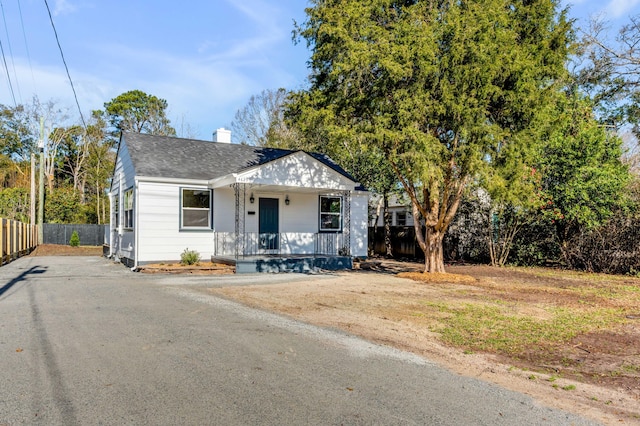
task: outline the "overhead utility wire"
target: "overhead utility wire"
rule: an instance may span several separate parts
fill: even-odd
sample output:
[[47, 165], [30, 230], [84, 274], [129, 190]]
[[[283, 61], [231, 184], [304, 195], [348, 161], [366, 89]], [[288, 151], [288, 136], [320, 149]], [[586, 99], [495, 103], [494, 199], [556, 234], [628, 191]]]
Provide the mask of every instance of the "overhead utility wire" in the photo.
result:
[[13, 101], [15, 107], [17, 108], [17, 105], [15, 95], [12, 84], [5, 56], [4, 50], [1, 39], [0, 41], [0, 51], [1, 51], [4, 64], [7, 76], [9, 86]]
[[22, 30], [25, 46], [27, 56], [32, 78], [34, 90], [36, 89], [36, 85], [35, 78], [31, 61], [30, 56], [30, 54], [27, 41], [26, 31], [25, 30], [23, 16], [21, 8], [20, 0], [17, 1]]
[[8, 48], [13, 70], [15, 79], [15, 83], [19, 98], [22, 104], [22, 99], [19, 82], [17, 74], [15, 67], [15, 62], [12, 50], [6, 19], [4, 8], [2, 1], [0, 1], [0, 9], [2, 13], [3, 23], [4, 21], [5, 30], [7, 41]]
[[75, 100], [80, 116], [84, 128], [86, 131], [86, 123], [79, 104], [75, 88], [69, 72], [68, 66], [64, 57], [63, 51], [59, 41], [58, 35], [54, 24], [49, 6], [47, 0], [44, 0], [49, 16], [51, 24], [53, 29], [57, 44], [59, 48], [62, 59], [74, 96]]

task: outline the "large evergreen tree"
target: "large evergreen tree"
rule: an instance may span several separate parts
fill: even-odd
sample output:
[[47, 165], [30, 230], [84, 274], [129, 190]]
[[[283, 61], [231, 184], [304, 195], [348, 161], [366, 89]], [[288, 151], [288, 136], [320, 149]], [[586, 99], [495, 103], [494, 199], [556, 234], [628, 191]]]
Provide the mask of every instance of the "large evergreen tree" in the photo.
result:
[[496, 164], [520, 157], [523, 162], [535, 141], [529, 127], [541, 106], [548, 102], [555, 81], [563, 75], [572, 35], [571, 26], [555, 0], [477, 0], [473, 1], [435, 0], [312, 0], [307, 21], [296, 30], [312, 50], [310, 88], [296, 96], [289, 108], [289, 115], [300, 122], [321, 123], [331, 143], [366, 144], [382, 150], [411, 200], [419, 244], [425, 253], [425, 272], [444, 271], [442, 240], [468, 185], [489, 173]]

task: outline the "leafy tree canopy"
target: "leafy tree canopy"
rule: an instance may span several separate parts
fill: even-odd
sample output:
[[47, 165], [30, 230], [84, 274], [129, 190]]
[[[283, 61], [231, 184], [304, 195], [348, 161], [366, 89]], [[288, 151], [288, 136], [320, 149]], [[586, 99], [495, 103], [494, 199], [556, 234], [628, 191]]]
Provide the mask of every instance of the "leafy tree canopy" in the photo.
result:
[[[555, 0], [406, 1], [379, 0], [337, 1], [313, 0], [307, 10], [308, 20], [296, 30], [312, 50], [310, 88], [293, 98], [287, 115], [300, 122], [315, 123], [326, 129], [329, 143], [370, 145], [383, 152], [412, 201], [419, 243], [425, 253], [425, 271], [443, 271], [442, 238], [456, 211], [467, 184], [487, 173], [503, 156], [522, 155], [534, 141], [526, 135], [540, 107], [549, 101], [554, 82], [563, 76], [572, 36], [571, 26]], [[425, 226], [425, 234], [420, 228], [421, 218]]]
[[86, 207], [81, 202], [79, 193], [68, 187], [60, 187], [46, 192], [44, 208], [45, 223], [58, 223], [63, 224], [86, 223]]
[[118, 131], [126, 131], [168, 136], [175, 136], [176, 132], [174, 128], [170, 126], [170, 121], [166, 116], [166, 111], [168, 104], [166, 100], [145, 93], [139, 90], [133, 90], [122, 94], [104, 104], [105, 112], [111, 125]]
[[593, 105], [591, 101], [575, 93], [561, 95], [553, 107], [552, 120], [547, 124], [549, 133], [538, 157], [542, 175], [542, 188], [548, 200], [543, 207], [546, 213], [556, 226], [560, 243], [564, 243], [580, 229], [592, 229], [603, 224], [612, 215], [615, 210], [624, 205], [627, 186], [631, 178], [627, 166], [621, 162], [622, 142], [620, 138], [597, 121], [593, 114]]
[[0, 189], [0, 217], [3, 218], [27, 222], [29, 221], [29, 208], [30, 204], [29, 197], [29, 191], [25, 188], [6, 188], [4, 189]]

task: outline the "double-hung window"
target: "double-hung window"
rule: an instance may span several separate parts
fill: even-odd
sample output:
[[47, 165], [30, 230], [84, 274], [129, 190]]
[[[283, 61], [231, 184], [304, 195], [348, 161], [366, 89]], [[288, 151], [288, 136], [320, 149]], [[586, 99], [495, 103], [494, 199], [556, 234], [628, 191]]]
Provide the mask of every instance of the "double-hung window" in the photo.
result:
[[339, 232], [342, 228], [342, 197], [338, 196], [320, 196], [320, 217], [319, 219], [321, 232]]
[[197, 189], [181, 188], [181, 229], [211, 229], [211, 216], [212, 198], [210, 189]]
[[123, 227], [126, 229], [132, 229], [134, 222], [134, 195], [133, 188], [132, 188], [124, 192], [123, 197], [123, 208], [124, 220]]

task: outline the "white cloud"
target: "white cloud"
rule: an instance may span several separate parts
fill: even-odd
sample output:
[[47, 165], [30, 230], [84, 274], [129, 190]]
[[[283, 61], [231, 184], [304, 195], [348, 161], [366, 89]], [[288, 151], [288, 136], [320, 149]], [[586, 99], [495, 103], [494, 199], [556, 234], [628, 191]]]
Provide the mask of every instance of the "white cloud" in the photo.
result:
[[[231, 46], [222, 52], [213, 54], [211, 60], [220, 60], [257, 58], [264, 58], [268, 54], [268, 50], [277, 46], [287, 37], [287, 32], [280, 27], [278, 18], [282, 11], [273, 4], [269, 4], [259, 0], [255, 0], [240, 2], [227, 0], [229, 4], [243, 14], [251, 22], [254, 29], [255, 36], [239, 40], [231, 40]], [[201, 47], [220, 47], [218, 43], [207, 42]]]
[[77, 7], [68, 0], [56, 0], [53, 12], [52, 12], [54, 16], [64, 15], [66, 14], [70, 14], [76, 11]]
[[562, 0], [561, 2], [563, 6], [571, 5], [572, 6], [583, 4], [588, 2], [590, 0]]
[[276, 3], [269, 4], [259, 0], [249, 0], [242, 2], [227, 0], [227, 3], [238, 10], [254, 22], [259, 24], [263, 27], [267, 27], [276, 28], [277, 19], [276, 18], [280, 11], [275, 5]]
[[611, 0], [607, 6], [603, 10], [609, 17], [614, 18], [619, 18], [631, 13], [637, 5], [640, 5], [640, 0]]

